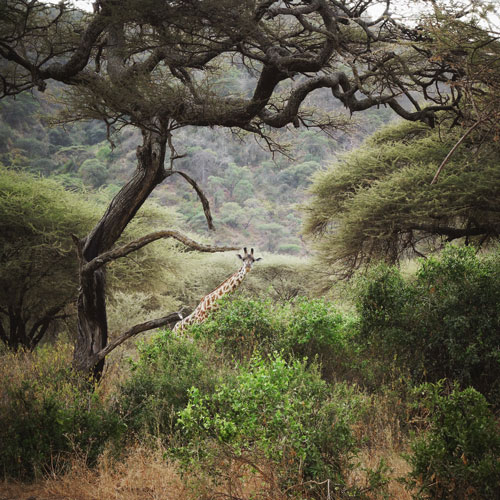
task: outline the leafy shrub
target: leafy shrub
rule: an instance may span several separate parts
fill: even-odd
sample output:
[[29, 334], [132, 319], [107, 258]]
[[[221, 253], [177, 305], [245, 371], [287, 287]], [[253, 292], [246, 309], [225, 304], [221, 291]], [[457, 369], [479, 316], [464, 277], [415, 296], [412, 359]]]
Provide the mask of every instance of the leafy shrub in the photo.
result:
[[192, 327], [192, 331], [195, 336], [208, 338], [213, 341], [218, 351], [241, 360], [250, 357], [256, 348], [262, 352], [271, 352], [276, 346], [277, 339], [280, 333], [281, 322], [280, 315], [280, 307], [272, 304], [269, 300], [263, 301], [239, 298], [232, 300], [224, 297], [219, 303], [219, 308], [202, 324]]
[[344, 317], [325, 301], [301, 297], [279, 305], [268, 300], [263, 301], [239, 298], [221, 300], [219, 309], [211, 314], [204, 323], [192, 327], [191, 332], [197, 337], [210, 339], [219, 351], [238, 360], [249, 359], [255, 351], [264, 354], [270, 354], [275, 351], [279, 351], [286, 357], [307, 358], [311, 361], [317, 360], [321, 365], [323, 374], [329, 379], [341, 368], [342, 360], [346, 353], [346, 331], [348, 323]]
[[484, 394], [493, 402], [500, 405], [500, 390], [497, 382], [500, 376], [500, 310], [500, 252], [483, 259], [477, 257], [473, 248], [448, 246], [439, 257], [433, 257], [421, 262], [415, 280], [404, 279], [397, 269], [379, 265], [367, 278], [362, 280], [357, 303], [360, 319], [360, 343], [383, 362], [387, 364], [387, 359], [395, 359], [399, 367], [409, 369], [415, 379], [434, 381], [444, 378], [456, 380], [464, 387], [471, 385]]
[[497, 383], [500, 377], [500, 286], [500, 251], [482, 260], [477, 257], [474, 248], [470, 247], [459, 248], [450, 246], [442, 254], [439, 259], [431, 258], [423, 262], [417, 275], [416, 290], [420, 297], [420, 310], [418, 321], [425, 320], [421, 327], [426, 333], [425, 357], [427, 370], [433, 379], [445, 376], [459, 381], [462, 386], [472, 385], [481, 392], [495, 398], [500, 398], [500, 388]]
[[418, 490], [414, 497], [418, 499], [430, 498], [434, 499], [473, 500], [499, 498], [500, 486], [500, 435], [497, 423], [484, 397], [472, 387], [461, 391], [455, 386], [449, 394], [443, 394], [443, 383], [424, 385], [416, 389], [419, 399], [419, 405], [423, 406], [428, 415], [429, 430], [412, 442], [413, 454], [408, 457], [412, 469], [408, 483], [414, 487], [418, 485]]
[[188, 406], [180, 412], [179, 425], [187, 442], [177, 450], [177, 454], [191, 468], [199, 465], [205, 470], [210, 470], [216, 476], [220, 474], [229, 458], [238, 461], [251, 449], [253, 454], [278, 465], [277, 470], [280, 488], [294, 486], [310, 479], [320, 481], [329, 478], [336, 484], [345, 484], [345, 474], [355, 450], [355, 442], [350, 427], [361, 405], [361, 400], [346, 386], [340, 385], [332, 390], [321, 378], [316, 369], [296, 360], [288, 362], [279, 354], [266, 359], [255, 355], [247, 365], [241, 367], [237, 375], [219, 384], [212, 393], [195, 388], [190, 390]]
[[131, 362], [132, 376], [122, 385], [118, 405], [130, 430], [137, 434], [148, 435], [168, 440], [172, 434], [177, 418], [177, 412], [184, 408], [188, 401], [188, 390], [193, 387], [209, 392], [215, 385], [216, 372], [206, 349], [184, 338], [177, 338], [168, 330], [158, 335], [152, 342], [139, 344], [139, 358], [137, 362]]
[[279, 347], [285, 352], [290, 353], [294, 356], [301, 358], [315, 359], [319, 361], [321, 366], [323, 375], [329, 379], [333, 378], [335, 371], [341, 367], [342, 360], [346, 353], [346, 327], [347, 323], [344, 317], [334, 309], [332, 305], [323, 300], [299, 298], [289, 304], [288, 319], [283, 332], [280, 336]]
[[83, 162], [78, 171], [79, 175], [85, 184], [97, 188], [105, 184], [109, 176], [109, 173], [105, 165], [99, 160], [95, 158], [91, 159], [87, 159]]
[[70, 366], [68, 349], [59, 352], [54, 348], [43, 348], [32, 354], [8, 354], [3, 356], [1, 366], [0, 415], [0, 469], [4, 476], [25, 479], [30, 479], [50, 470], [54, 472], [64, 468], [70, 462], [70, 453], [80, 453], [88, 465], [93, 465], [106, 445], [117, 441], [124, 428], [118, 417], [107, 409], [96, 393], [80, 388], [73, 378]]

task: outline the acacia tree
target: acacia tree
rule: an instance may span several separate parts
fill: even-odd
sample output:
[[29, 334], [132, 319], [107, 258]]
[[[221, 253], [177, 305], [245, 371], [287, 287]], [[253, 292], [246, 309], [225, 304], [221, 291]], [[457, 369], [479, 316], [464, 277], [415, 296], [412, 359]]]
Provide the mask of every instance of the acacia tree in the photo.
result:
[[[75, 238], [80, 262], [80, 288], [78, 302], [78, 333], [74, 361], [75, 368], [99, 376], [106, 354], [132, 333], [178, 320], [175, 313], [148, 324], [137, 325], [108, 345], [105, 298], [105, 267], [107, 263], [159, 238], [173, 237], [194, 248], [204, 251], [220, 251], [228, 248], [199, 245], [172, 230], [159, 232], [120, 248], [113, 248], [127, 224], [157, 185], [174, 174], [173, 161], [178, 156], [174, 148], [175, 130], [185, 126], [221, 126], [254, 134], [276, 149], [267, 130], [291, 125], [329, 129], [339, 122], [326, 113], [313, 115], [303, 105], [310, 93], [326, 87], [351, 113], [382, 105], [388, 106], [405, 119], [433, 124], [435, 111], [453, 108], [460, 94], [452, 89], [451, 98], [428, 90], [451, 79], [455, 71], [444, 60], [432, 59], [414, 47], [420, 33], [395, 23], [390, 14], [390, 1], [366, 0], [102, 0], [95, 2], [93, 14], [73, 12], [65, 1], [53, 7], [34, 0], [8, 0], [1, 5], [0, 55], [3, 59], [0, 73], [2, 95], [12, 95], [35, 87], [43, 91], [48, 80], [60, 81], [69, 89], [70, 119], [99, 118], [105, 120], [109, 130], [127, 124], [138, 127], [142, 133], [142, 143], [137, 149], [137, 170], [113, 199], [100, 221], [88, 235], [81, 239]], [[254, 88], [245, 95], [232, 95], [212, 84], [212, 78], [222, 64], [240, 64], [253, 76]], [[182, 173], [199, 194], [204, 206], [209, 226], [213, 227], [207, 202], [194, 180]], [[379, 19], [370, 19], [367, 9], [379, 3], [387, 7]], [[414, 92], [424, 92], [430, 102], [422, 107], [414, 97]], [[167, 150], [171, 161], [166, 164]]]
[[497, 240], [500, 233], [500, 211], [497, 204], [500, 194], [499, 144], [491, 140], [477, 148], [482, 139], [478, 131], [468, 136], [455, 153], [435, 185], [430, 185], [438, 166], [460, 137], [461, 128], [432, 130], [415, 123], [403, 122], [383, 129], [375, 134], [359, 149], [348, 154], [339, 162], [317, 176], [311, 190], [312, 195], [306, 210], [304, 233], [314, 240], [319, 257], [328, 275], [335, 274], [348, 278], [357, 269], [366, 267], [374, 261], [383, 261], [393, 264], [408, 256], [421, 256], [441, 248], [444, 243], [457, 240], [478, 246]]
[[443, 243], [458, 240], [478, 247], [498, 239], [500, 232], [498, 201], [500, 194], [499, 129], [500, 107], [500, 29], [488, 24], [491, 2], [480, 2], [478, 10], [463, 11], [463, 1], [459, 10], [441, 2], [433, 2], [433, 13], [424, 15], [419, 31], [422, 40], [418, 44], [418, 50], [439, 61], [447, 61], [454, 70], [452, 86], [463, 97], [455, 113], [442, 112], [438, 116], [439, 126], [434, 131], [415, 123], [405, 123], [388, 127], [374, 135], [357, 151], [351, 153], [317, 177], [311, 191], [313, 195], [306, 210], [305, 233], [315, 240], [320, 259], [331, 273], [349, 276], [355, 270], [377, 260], [395, 263], [408, 256], [423, 255], [442, 247]]
[[49, 179], [39, 179], [17, 172], [7, 170], [0, 165], [0, 340], [13, 350], [24, 349], [33, 350], [52, 327], [69, 316], [67, 306], [75, 298], [76, 280], [76, 264], [69, 234], [73, 231], [85, 232], [91, 228], [98, 218], [93, 206], [86, 201], [84, 197], [65, 191], [61, 185]]
[[444, 2], [433, 1], [433, 14], [423, 16], [421, 29], [426, 35], [425, 51], [434, 58], [447, 61], [455, 70], [453, 85], [463, 96], [459, 113], [454, 116], [447, 116], [452, 126], [461, 128], [458, 140], [450, 150], [439, 166], [432, 180], [432, 184], [436, 183], [441, 171], [470, 134], [474, 134], [478, 145], [482, 142], [497, 142], [500, 135], [500, 27], [497, 16], [493, 15], [497, 9], [496, 1], [483, 0], [479, 2], [466, 1], [466, 7], [449, 5]]

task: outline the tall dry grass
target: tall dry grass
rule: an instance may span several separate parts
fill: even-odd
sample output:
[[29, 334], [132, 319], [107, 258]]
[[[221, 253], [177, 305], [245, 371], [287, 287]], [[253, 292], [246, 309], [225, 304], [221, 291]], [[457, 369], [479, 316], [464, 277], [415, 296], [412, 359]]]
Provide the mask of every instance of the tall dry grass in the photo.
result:
[[9, 499], [26, 500], [33, 497], [37, 500], [143, 500], [147, 499], [156, 500], [192, 500], [193, 498], [181, 478], [176, 465], [164, 460], [161, 450], [154, 451], [139, 447], [131, 448], [125, 458], [117, 463], [104, 453], [97, 467], [93, 469], [88, 468], [83, 460], [75, 458], [71, 468], [65, 473], [61, 475], [51, 474], [45, 479], [29, 485], [17, 483], [6, 483], [0, 484], [0, 492]]
[[155, 450], [138, 445], [129, 449], [127, 455], [118, 462], [105, 452], [96, 468], [90, 469], [85, 464], [85, 460], [75, 457], [71, 468], [64, 474], [49, 474], [45, 479], [29, 484], [13, 482], [0, 482], [0, 499], [17, 500], [204, 500], [220, 498], [236, 498], [245, 499], [256, 498], [271, 500], [284, 500], [288, 497], [278, 490], [269, 478], [273, 476], [272, 467], [264, 462], [259, 464], [241, 459], [237, 459], [227, 464], [226, 473], [216, 482], [202, 471], [185, 472], [176, 463], [165, 459], [164, 451], [159, 447]]
[[[160, 447], [155, 450], [138, 445], [129, 449], [126, 456], [117, 461], [104, 452], [96, 468], [91, 469], [85, 465], [85, 460], [76, 456], [71, 467], [65, 474], [49, 474], [45, 479], [29, 484], [10, 482], [0, 482], [0, 500], [19, 500], [213, 500], [227, 498], [246, 500], [254, 499], [265, 500], [280, 500], [295, 499], [302, 488], [280, 491], [275, 483], [275, 465], [263, 461], [257, 462], [244, 456], [227, 463], [224, 474], [217, 483], [201, 470], [185, 473], [175, 462], [165, 459], [164, 451]], [[407, 474], [409, 467], [398, 451], [382, 448], [362, 449], [358, 457], [358, 463], [349, 476], [347, 486], [362, 488], [369, 485], [367, 469], [376, 469], [382, 458], [389, 469], [388, 475], [390, 479], [387, 489], [387, 497], [379, 493], [367, 496], [375, 500], [411, 500], [412, 496], [397, 479]], [[324, 499], [343, 500], [343, 496], [336, 496], [332, 486], [329, 498], [326, 482], [324, 488]]]

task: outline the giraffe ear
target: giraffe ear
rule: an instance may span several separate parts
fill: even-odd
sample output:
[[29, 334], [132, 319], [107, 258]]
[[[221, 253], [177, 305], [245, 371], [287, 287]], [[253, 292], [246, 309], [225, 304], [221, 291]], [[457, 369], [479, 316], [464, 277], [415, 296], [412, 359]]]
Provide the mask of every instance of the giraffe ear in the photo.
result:
[[238, 258], [241, 260], [243, 260], [243, 257], [239, 254], [237, 254]]
[[262, 258], [260, 257], [254, 260], [256, 262], [262, 260]]

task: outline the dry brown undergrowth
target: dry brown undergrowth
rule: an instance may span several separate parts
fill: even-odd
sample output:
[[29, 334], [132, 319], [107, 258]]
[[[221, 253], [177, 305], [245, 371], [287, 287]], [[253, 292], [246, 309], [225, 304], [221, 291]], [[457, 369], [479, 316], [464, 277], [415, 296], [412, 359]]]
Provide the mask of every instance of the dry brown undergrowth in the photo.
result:
[[126, 458], [120, 462], [113, 462], [104, 456], [96, 469], [92, 470], [82, 464], [82, 461], [75, 461], [70, 471], [61, 476], [49, 477], [32, 485], [26, 485], [13, 483], [5, 484], [0, 484], [0, 500], [26, 500], [30, 499], [43, 500], [146, 500], [191, 500], [192, 498], [181, 480], [179, 472], [175, 465], [164, 460], [162, 451], [151, 451], [138, 447], [132, 449]]
[[95, 470], [84, 465], [84, 460], [75, 460], [70, 470], [65, 475], [55, 475], [31, 484], [0, 482], [0, 500], [195, 500], [223, 498], [233, 495], [243, 498], [255, 498], [256, 493], [264, 500], [282, 500], [284, 496], [261, 493], [269, 489], [259, 475], [248, 471], [250, 467], [235, 462], [228, 475], [231, 485], [223, 480], [216, 485], [206, 476], [183, 474], [175, 463], [165, 460], [163, 450], [154, 451], [138, 446], [130, 450], [126, 458], [118, 462], [111, 460], [104, 454]]
[[[282, 500], [287, 497], [278, 492], [270, 493], [268, 486], [259, 475], [248, 474], [248, 469], [244, 473], [246, 481], [233, 481], [233, 486], [230, 490], [227, 484], [214, 485], [208, 478], [183, 476], [176, 464], [165, 460], [161, 450], [154, 451], [138, 446], [130, 450], [126, 458], [119, 462], [112, 461], [104, 455], [97, 468], [92, 470], [76, 459], [70, 471], [60, 476], [49, 477], [32, 484], [14, 483], [0, 483], [0, 500], [194, 500], [227, 498], [230, 492], [240, 498], [258, 498], [262, 500]], [[388, 450], [377, 449], [365, 450], [359, 455], [360, 465], [348, 478], [351, 485], [363, 486], [366, 481], [365, 468], [375, 468], [382, 457], [391, 469], [391, 478], [403, 476], [408, 472], [408, 466], [398, 453]], [[389, 498], [396, 500], [410, 500], [411, 496], [398, 481], [392, 480], [389, 486]], [[236, 463], [232, 473], [233, 479], [242, 477], [241, 464]]]

